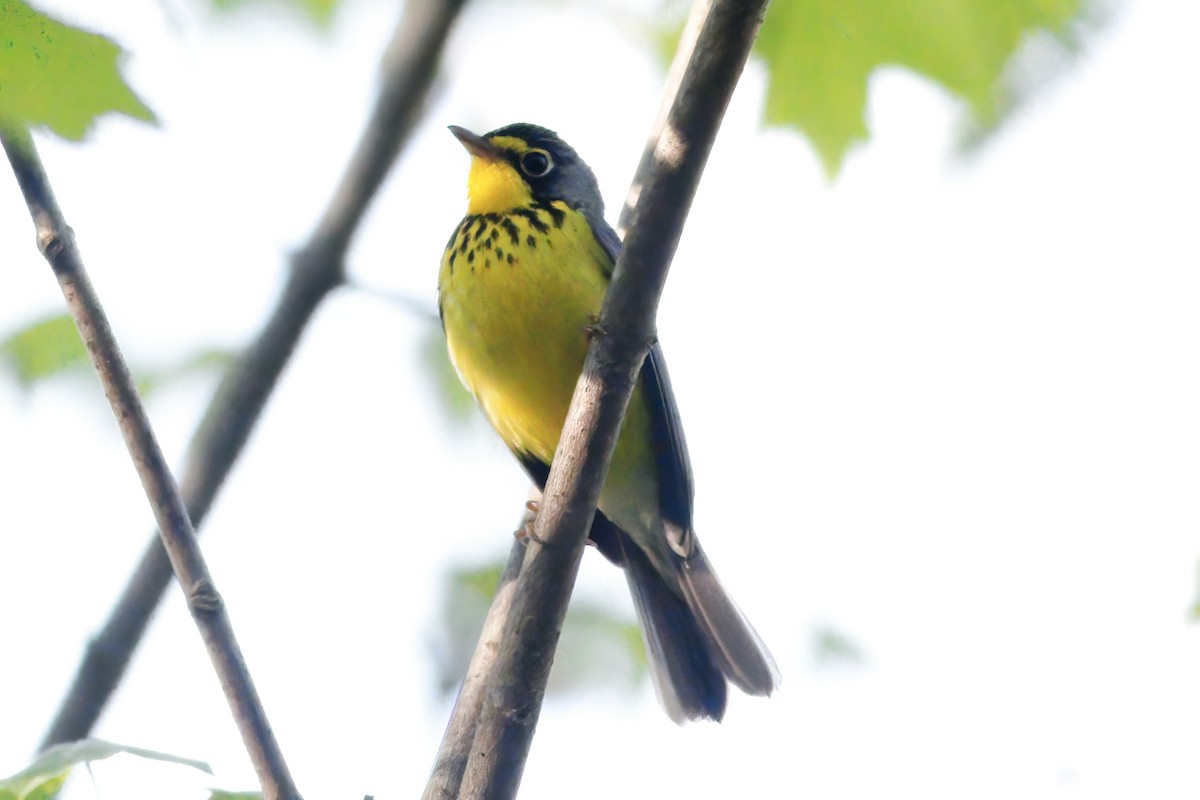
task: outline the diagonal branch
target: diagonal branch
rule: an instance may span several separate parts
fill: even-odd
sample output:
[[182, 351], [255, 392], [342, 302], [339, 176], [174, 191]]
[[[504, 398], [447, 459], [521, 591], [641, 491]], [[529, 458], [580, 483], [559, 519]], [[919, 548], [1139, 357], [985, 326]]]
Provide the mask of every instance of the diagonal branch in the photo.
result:
[[633, 185], [629, 231], [600, 315], [600, 335], [593, 338], [548, 479], [537, 523], [539, 542], [531, 540], [504, 620], [502, 646], [490, 673], [461, 785], [437, 797], [508, 798], [516, 794], [543, 698], [553, 655], [595, 508], [628, 401], [648, 348], [655, 338], [654, 317], [668, 269], [711, 146], [766, 9], [767, 0], [697, 0], [704, 11], [693, 14], [698, 32], [662, 127], [646, 148]]
[[220, 596], [201, 553], [181, 495], [158, 444], [132, 378], [75, 245], [74, 238], [55, 199], [30, 134], [6, 131], [0, 137], [34, 222], [39, 247], [55, 273], [71, 313], [108, 398], [156, 518], [163, 544], [223, 689], [266, 798], [270, 800], [299, 800], [299, 796], [255, 689]]
[[[322, 300], [344, 281], [344, 256], [364, 213], [423, 110], [448, 34], [466, 0], [410, 0], [384, 57], [381, 90], [374, 109], [341, 182], [307, 244], [293, 255], [289, 279], [264, 328], [226, 373], [192, 439], [180, 483], [187, 509], [195, 525], [200, 525], [249, 436], [303, 332]], [[87, 736], [119, 682], [172, 576], [170, 565], [157, 538], [151, 542], [104, 627], [89, 644], [71, 686], [41, 744], [41, 748]]]

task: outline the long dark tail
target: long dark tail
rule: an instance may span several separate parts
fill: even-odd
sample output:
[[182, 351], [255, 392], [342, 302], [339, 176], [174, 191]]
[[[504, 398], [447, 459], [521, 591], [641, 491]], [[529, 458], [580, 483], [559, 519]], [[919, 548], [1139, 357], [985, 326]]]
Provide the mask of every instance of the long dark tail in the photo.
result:
[[709, 644], [709, 654], [727, 679], [748, 695], [769, 696], [780, 686], [780, 675], [769, 650], [744, 615], [724, 590], [698, 542], [694, 541], [692, 554], [681, 561], [677, 569], [681, 588], [690, 611]]
[[[677, 573], [682, 597], [652, 565], [645, 554], [620, 530], [609, 524], [631, 591], [647, 649], [652, 679], [660, 700], [670, 717], [678, 723], [693, 719], [721, 720], [726, 706], [727, 680], [751, 695], [769, 695], [779, 686], [779, 675], [769, 651], [721, 586], [698, 544], [689, 558], [678, 560]], [[604, 543], [598, 542], [602, 551], [608, 550]]]
[[727, 693], [726, 679], [711, 657], [709, 643], [687, 603], [669, 587], [641, 550], [630, 542], [622, 531], [620, 537], [625, 559], [624, 566], [647, 651], [652, 682], [661, 703], [673, 721], [680, 723], [692, 719], [708, 718], [719, 721], [724, 715]]

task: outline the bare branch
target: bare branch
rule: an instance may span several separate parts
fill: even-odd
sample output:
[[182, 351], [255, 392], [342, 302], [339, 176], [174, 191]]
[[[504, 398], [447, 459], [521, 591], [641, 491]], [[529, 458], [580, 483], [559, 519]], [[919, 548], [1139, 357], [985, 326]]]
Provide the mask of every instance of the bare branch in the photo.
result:
[[55, 200], [31, 137], [27, 133], [3, 132], [0, 137], [33, 219], [40, 249], [56, 275], [70, 311], [109, 400], [159, 526], [162, 541], [221, 684], [266, 797], [275, 800], [296, 800], [300, 797], [273, 734], [238, 645], [221, 598], [204, 561], [181, 495], [154, 435], [149, 420], [96, 293], [91, 284], [70, 230]]
[[653, 145], [661, 136], [669, 115], [678, 95], [680, 86], [697, 43], [704, 21], [708, 15], [712, 3], [707, 0], [696, 0], [692, 4], [664, 82], [660, 105], [647, 140], [647, 145], [630, 186], [616, 225], [617, 232], [623, 240], [629, 229], [642, 187], [649, 176], [651, 162], [648, 158], [653, 152]]
[[[384, 57], [381, 92], [348, 168], [308, 243], [293, 255], [289, 280], [262, 331], [225, 374], [192, 440], [180, 483], [190, 517], [198, 527], [247, 440], [296, 345], [320, 302], [344, 281], [344, 255], [366, 209], [422, 111], [448, 34], [466, 0], [410, 0]], [[103, 629], [90, 643], [66, 697], [40, 747], [86, 737], [117, 686], [171, 578], [171, 567], [157, 539], [152, 540]]]
[[663, 129], [646, 150], [634, 182], [637, 197], [630, 228], [600, 315], [599, 334], [593, 338], [549, 476], [537, 522], [538, 541], [530, 541], [503, 633], [503, 646], [495, 664], [458, 797], [507, 799], [516, 793], [540, 710], [552, 659], [586, 539], [628, 401], [654, 333], [654, 317], [668, 269], [711, 146], [765, 12], [767, 0], [711, 0]]

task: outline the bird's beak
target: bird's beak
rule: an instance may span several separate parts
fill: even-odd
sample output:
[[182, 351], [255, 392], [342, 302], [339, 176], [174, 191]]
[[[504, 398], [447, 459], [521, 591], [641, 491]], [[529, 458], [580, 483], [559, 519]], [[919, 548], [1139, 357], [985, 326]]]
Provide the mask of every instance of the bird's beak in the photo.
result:
[[489, 161], [496, 161], [502, 158], [500, 151], [484, 138], [460, 126], [452, 125], [448, 129], [473, 156]]

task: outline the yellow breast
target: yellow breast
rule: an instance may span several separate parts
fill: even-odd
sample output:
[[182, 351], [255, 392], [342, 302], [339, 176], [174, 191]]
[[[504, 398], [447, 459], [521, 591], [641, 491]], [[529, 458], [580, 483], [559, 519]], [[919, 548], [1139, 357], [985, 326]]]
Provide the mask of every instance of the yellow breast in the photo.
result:
[[507, 444], [550, 463], [588, 346], [584, 329], [592, 314], [598, 313], [606, 288], [604, 265], [607, 258], [593, 237], [585, 219], [561, 204], [543, 207], [528, 207], [506, 214], [496, 213], [468, 216], [459, 227], [443, 256], [439, 284], [439, 299], [451, 357], [463, 381]]
[[[439, 301], [451, 358], [458, 372], [491, 423], [509, 447], [551, 464], [587, 350], [585, 327], [600, 310], [612, 265], [583, 217], [561, 203], [529, 206], [507, 213], [468, 215], [458, 227], [443, 256], [439, 279]], [[631, 400], [600, 501], [601, 509], [635, 537], [646, 538], [661, 525], [658, 508], [658, 481], [649, 416], [639, 384]]]

